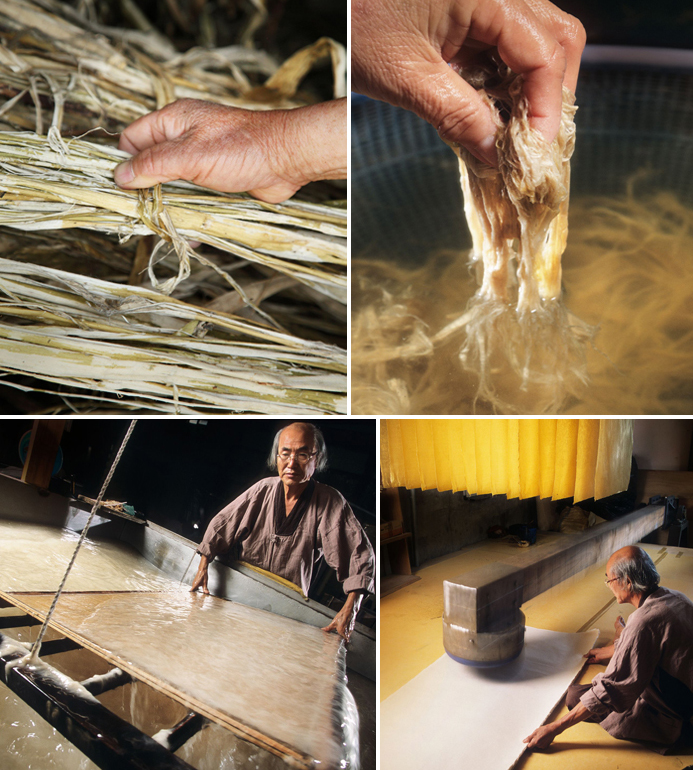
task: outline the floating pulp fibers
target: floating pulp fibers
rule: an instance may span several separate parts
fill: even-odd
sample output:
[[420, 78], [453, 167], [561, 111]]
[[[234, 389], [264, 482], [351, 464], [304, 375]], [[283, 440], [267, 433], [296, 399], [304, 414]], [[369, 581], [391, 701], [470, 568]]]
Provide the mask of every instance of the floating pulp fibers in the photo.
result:
[[[591, 345], [586, 346], [588, 385], [577, 395], [567, 399], [561, 412], [567, 414], [690, 414], [693, 409], [693, 262], [693, 210], [667, 191], [648, 194], [631, 185], [624, 196], [583, 198], [572, 200], [570, 237], [563, 261], [563, 282], [567, 319], [572, 309], [586, 322], [577, 324], [578, 335], [587, 323], [599, 329]], [[450, 330], [452, 320], [459, 316], [458, 307], [469, 301], [476, 287], [462, 254], [443, 252], [415, 271], [395, 268], [387, 264], [362, 261], [353, 266], [362, 286], [355, 291], [353, 333], [353, 410], [362, 413], [459, 414], [492, 412], [494, 404], [477, 397], [478, 375], [459, 369], [455, 354], [465, 343], [465, 323]], [[448, 329], [442, 340], [441, 329]]]
[[[500, 413], [553, 413], [560, 410], [569, 395], [577, 396], [586, 380], [584, 350], [592, 331], [566, 312], [561, 303], [561, 258], [567, 242], [570, 163], [575, 141], [574, 96], [564, 87], [561, 121], [557, 137], [551, 145], [529, 124], [529, 105], [522, 93], [523, 78], [512, 73], [505, 65], [491, 66], [463, 74], [486, 100], [497, 124], [496, 139], [499, 164], [498, 170], [479, 161], [461, 146], [454, 147], [459, 155], [466, 218], [472, 237], [472, 260], [481, 265], [481, 285], [462, 316], [436, 335], [433, 341], [441, 341], [460, 326], [465, 326], [466, 338], [459, 356], [464, 369], [478, 376], [477, 399], [489, 404]], [[509, 115], [507, 122], [502, 121], [501, 113]]]

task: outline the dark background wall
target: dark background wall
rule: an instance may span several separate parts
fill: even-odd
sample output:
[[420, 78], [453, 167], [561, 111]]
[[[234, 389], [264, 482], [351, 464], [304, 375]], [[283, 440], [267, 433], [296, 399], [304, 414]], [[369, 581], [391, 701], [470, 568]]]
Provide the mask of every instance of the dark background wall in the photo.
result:
[[504, 495], [469, 497], [461, 492], [439, 492], [435, 490], [409, 490], [399, 489], [399, 495], [405, 531], [412, 532], [412, 566], [417, 567], [427, 561], [459, 550], [465, 546], [486, 539], [489, 528], [496, 525], [506, 528], [512, 524], [527, 523], [536, 518], [536, 504], [534, 499], [522, 500], [508, 500]]
[[656, 2], [649, 0], [555, 0], [556, 5], [580, 19], [587, 31], [587, 43], [596, 44], [689, 48], [693, 47], [693, 5], [687, 0], [660, 0]]
[[[219, 418], [202, 420], [160, 419], [139, 419], [107, 493], [107, 497], [131, 504], [148, 519], [199, 542], [210, 519], [226, 504], [256, 481], [274, 473], [267, 468], [266, 461], [276, 432], [291, 420]], [[328, 449], [329, 468], [315, 478], [336, 488], [346, 497], [360, 521], [372, 532], [375, 522], [375, 421], [366, 419], [326, 419], [312, 421], [323, 431]], [[96, 497], [127, 428], [128, 419], [88, 419], [69, 420], [61, 444], [64, 457], [63, 468], [51, 486], [57, 491], [70, 491]], [[0, 420], [0, 465], [21, 467], [18, 448], [21, 436], [33, 426], [30, 419]]]

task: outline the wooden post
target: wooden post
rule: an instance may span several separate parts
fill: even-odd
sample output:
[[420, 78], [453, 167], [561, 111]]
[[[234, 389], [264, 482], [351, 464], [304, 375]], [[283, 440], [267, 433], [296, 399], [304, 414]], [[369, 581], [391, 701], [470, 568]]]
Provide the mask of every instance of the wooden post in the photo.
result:
[[411, 537], [411, 533], [403, 531], [403, 518], [399, 496], [399, 489], [395, 488], [384, 489], [381, 495], [381, 527], [380, 548], [386, 548], [392, 574], [387, 576], [381, 576], [380, 593], [381, 597], [385, 596], [402, 587], [420, 579], [419, 575], [413, 577], [410, 563], [408, 541]]
[[26, 483], [34, 485], [42, 489], [48, 488], [58, 450], [63, 433], [66, 420], [45, 420], [35, 419], [33, 425], [30, 442], [21, 480]]

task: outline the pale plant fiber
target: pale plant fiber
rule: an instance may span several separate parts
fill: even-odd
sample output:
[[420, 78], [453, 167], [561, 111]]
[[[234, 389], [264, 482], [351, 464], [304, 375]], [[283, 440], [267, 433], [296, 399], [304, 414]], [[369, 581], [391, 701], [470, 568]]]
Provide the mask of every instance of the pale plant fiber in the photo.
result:
[[[114, 282], [60, 269], [60, 252], [70, 241], [56, 239], [54, 257], [47, 258], [47, 243], [41, 243], [41, 266], [31, 263], [32, 239], [17, 249], [21, 260], [0, 260], [0, 373], [6, 386], [62, 395], [63, 403], [54, 410], [123, 410], [195, 413], [208, 411], [295, 412], [345, 412], [346, 356], [344, 349], [289, 334], [259, 303], [278, 291], [319, 307], [319, 316], [305, 322], [334, 336], [346, 314], [346, 207], [342, 202], [322, 203], [293, 200], [283, 204], [266, 204], [243, 194], [225, 195], [181, 182], [141, 191], [123, 191], [113, 183], [112, 171], [127, 155], [115, 149], [116, 133], [138, 117], [179, 98], [192, 97], [252, 109], [292, 108], [304, 103], [296, 93], [300, 81], [317, 61], [331, 59], [336, 97], [345, 93], [345, 57], [343, 48], [326, 37], [295, 54], [281, 66], [263, 52], [246, 46], [178, 54], [161, 34], [101, 28], [55, 0], [0, 0], [0, 75], [7, 101], [0, 106], [0, 128], [30, 130], [0, 130], [0, 225], [25, 233], [73, 229], [84, 234], [84, 251], [118, 279]], [[124, 285], [131, 252], [101, 253], [103, 241], [87, 241], [86, 231], [118, 237], [121, 243], [152, 234], [159, 242], [132, 263], [131, 283], [145, 270], [152, 288]], [[197, 286], [217, 297], [207, 308], [183, 301]], [[228, 256], [224, 259], [189, 245], [195, 240]], [[236, 278], [249, 264], [265, 278]], [[96, 141], [70, 137], [88, 131]], [[65, 253], [65, 261], [73, 271], [75, 260]], [[29, 385], [17, 375], [35, 376]], [[254, 315], [253, 321], [233, 314]], [[292, 317], [285, 303], [283, 315]]]
[[[564, 87], [561, 120], [557, 137], [550, 145], [529, 123], [529, 105], [522, 92], [523, 78], [500, 66], [501, 82], [496, 71], [475, 72], [472, 79], [486, 98], [497, 121], [498, 170], [481, 163], [462, 147], [458, 149], [466, 218], [473, 240], [471, 259], [483, 266], [482, 284], [462, 316], [437, 334], [433, 342], [444, 342], [452, 331], [464, 325], [467, 338], [459, 354], [463, 367], [480, 378], [476, 397], [501, 413], [559, 413], [569, 397], [578, 397], [587, 381], [585, 352], [594, 330], [566, 311], [561, 298], [561, 259], [567, 243], [570, 163], [575, 141], [574, 96]], [[510, 114], [507, 124], [500, 119], [499, 104]]]
[[[580, 396], [587, 381], [585, 352], [594, 330], [566, 311], [561, 298], [561, 258], [566, 245], [570, 163], [575, 137], [573, 96], [564, 88], [561, 123], [557, 137], [551, 145], [529, 124], [529, 106], [522, 93], [523, 78], [496, 62], [463, 74], [485, 99], [497, 124], [498, 169], [480, 162], [462, 146], [453, 146], [459, 157], [466, 220], [472, 237], [471, 260], [480, 276], [480, 286], [463, 311], [441, 328], [430, 327], [404, 303], [384, 293], [377, 309], [369, 308], [378, 317], [378, 332], [369, 335], [368, 329], [376, 325], [365, 309], [353, 323], [353, 360], [355, 372], [371, 358], [381, 372], [391, 359], [379, 349], [394, 344], [401, 362], [395, 375], [383, 374], [384, 388], [379, 400], [387, 413], [410, 412], [417, 393], [425, 393], [436, 377], [443, 379], [447, 389], [455, 379], [460, 391], [466, 389], [470, 377], [476, 379], [476, 394], [466, 411], [492, 411], [500, 413], [554, 413], [562, 411], [567, 400]], [[423, 359], [444, 351], [444, 356], [455, 356], [454, 344], [464, 372], [450, 371], [450, 366], [425, 366]], [[436, 394], [424, 413], [448, 413]], [[373, 389], [366, 386], [363, 399], [373, 398]], [[508, 116], [507, 122], [501, 118], [501, 106]], [[416, 383], [412, 389], [406, 382], [412, 377]], [[357, 381], [354, 392], [356, 398], [361, 387]], [[464, 299], [458, 294], [458, 308]]]

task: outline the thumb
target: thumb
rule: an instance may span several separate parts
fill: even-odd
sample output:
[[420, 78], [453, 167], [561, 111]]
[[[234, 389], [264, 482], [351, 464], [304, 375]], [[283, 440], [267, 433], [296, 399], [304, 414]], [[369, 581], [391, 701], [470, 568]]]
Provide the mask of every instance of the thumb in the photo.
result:
[[188, 170], [185, 166], [185, 153], [181, 153], [180, 140], [169, 140], [148, 147], [126, 161], [121, 163], [115, 167], [113, 172], [114, 180], [119, 187], [127, 189], [135, 189], [151, 187], [156, 184], [181, 179], [186, 179]]
[[433, 125], [444, 141], [461, 144], [480, 160], [494, 166], [498, 165], [495, 144], [496, 125], [489, 106], [472, 86], [468, 83], [451, 67], [442, 60], [428, 63], [422, 68], [417, 65], [417, 71], [408, 74], [403, 85], [403, 92], [411, 94], [410, 104], [403, 104]]

